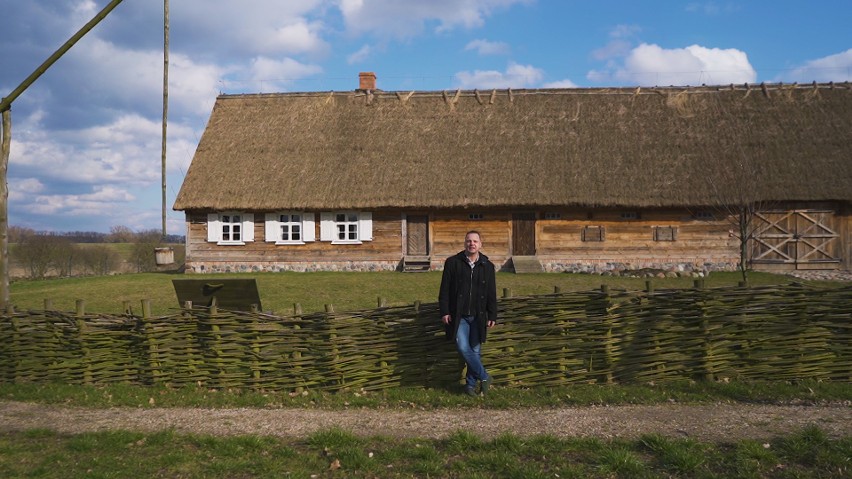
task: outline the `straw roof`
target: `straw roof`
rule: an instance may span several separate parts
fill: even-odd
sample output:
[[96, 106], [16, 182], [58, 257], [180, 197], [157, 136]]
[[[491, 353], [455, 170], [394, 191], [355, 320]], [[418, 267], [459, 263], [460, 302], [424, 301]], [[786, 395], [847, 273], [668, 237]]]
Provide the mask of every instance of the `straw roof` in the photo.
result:
[[708, 205], [739, 200], [852, 201], [852, 84], [772, 85], [682, 88], [459, 91], [455, 92], [346, 92], [222, 95], [217, 100], [175, 204], [174, 209], [246, 210], [375, 208], [482, 207], [549, 207], [561, 205], [642, 207]]

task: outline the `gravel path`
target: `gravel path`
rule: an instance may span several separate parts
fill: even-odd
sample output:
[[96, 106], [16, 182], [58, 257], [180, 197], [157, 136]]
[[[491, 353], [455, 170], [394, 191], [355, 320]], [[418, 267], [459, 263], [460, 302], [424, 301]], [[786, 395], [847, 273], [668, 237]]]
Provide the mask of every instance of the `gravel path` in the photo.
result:
[[508, 431], [519, 436], [546, 434], [562, 437], [635, 438], [647, 433], [658, 433], [671, 437], [688, 437], [703, 441], [724, 442], [747, 438], [764, 439], [798, 430], [814, 424], [833, 437], [852, 437], [852, 407], [848, 404], [814, 406], [733, 404], [689, 405], [672, 404], [644, 406], [608, 406], [510, 410], [465, 409], [411, 410], [354, 409], [348, 410], [293, 409], [116, 408], [92, 409], [46, 405], [12, 401], [0, 401], [0, 431], [9, 432], [40, 428], [66, 433], [74, 433], [122, 429], [149, 432], [171, 429], [177, 432], [224, 436], [254, 434], [285, 437], [304, 437], [316, 431], [337, 427], [363, 437], [376, 436], [442, 438], [459, 430], [469, 431], [488, 439]]

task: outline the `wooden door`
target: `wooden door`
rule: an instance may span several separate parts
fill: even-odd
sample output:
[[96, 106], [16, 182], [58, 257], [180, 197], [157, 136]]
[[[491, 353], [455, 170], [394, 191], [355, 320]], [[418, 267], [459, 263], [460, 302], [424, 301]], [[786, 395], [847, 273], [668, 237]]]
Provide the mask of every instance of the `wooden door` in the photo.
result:
[[808, 210], [795, 210], [758, 212], [755, 218], [757, 225], [753, 249], [752, 264], [774, 264], [787, 265], [789, 269], [833, 269], [839, 267], [839, 235], [835, 226], [834, 210]]
[[535, 231], [536, 219], [535, 213], [524, 212], [526, 213], [514, 213], [512, 219], [513, 223], [512, 242], [512, 254], [516, 256], [531, 256], [535, 255], [536, 249]]
[[428, 226], [428, 216], [424, 215], [408, 215], [406, 218], [406, 230], [407, 234], [406, 245], [406, 255], [411, 256], [429, 256]]

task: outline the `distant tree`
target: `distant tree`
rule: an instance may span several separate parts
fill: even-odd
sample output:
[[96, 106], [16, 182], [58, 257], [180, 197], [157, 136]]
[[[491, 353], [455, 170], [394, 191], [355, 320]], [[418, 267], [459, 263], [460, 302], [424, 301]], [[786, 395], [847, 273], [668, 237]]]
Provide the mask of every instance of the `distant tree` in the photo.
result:
[[55, 272], [61, 277], [68, 277], [72, 276], [79, 263], [80, 259], [81, 248], [72, 242], [70, 238], [66, 236], [56, 236], [53, 249], [51, 252], [50, 263]]
[[19, 242], [15, 251], [16, 258], [19, 264], [26, 268], [29, 277], [33, 279], [41, 279], [45, 278], [50, 270], [55, 264], [56, 259], [67, 242], [67, 240], [55, 235], [41, 234], [33, 234], [25, 237]]
[[116, 269], [119, 261], [118, 254], [112, 248], [107, 245], [100, 244], [91, 246], [86, 248], [82, 248], [80, 254], [80, 262], [85, 273], [96, 275], [107, 275]]
[[136, 235], [133, 230], [126, 226], [122, 225], [118, 225], [110, 227], [110, 233], [108, 236], [108, 241], [112, 243], [129, 243], [134, 242]]
[[20, 243], [23, 238], [36, 234], [35, 230], [26, 227], [14, 226], [10, 226], [8, 230], [8, 239], [9, 243]]
[[130, 257], [130, 262], [134, 267], [137, 272], [144, 272], [156, 270], [156, 264], [155, 249], [162, 244], [162, 235], [160, 231], [151, 229], [137, 232], [134, 239]]

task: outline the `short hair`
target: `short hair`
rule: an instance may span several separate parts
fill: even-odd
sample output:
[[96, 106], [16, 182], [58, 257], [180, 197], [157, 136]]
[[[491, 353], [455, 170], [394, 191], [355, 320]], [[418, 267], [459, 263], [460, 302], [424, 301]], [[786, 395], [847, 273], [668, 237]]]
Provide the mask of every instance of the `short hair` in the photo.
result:
[[480, 232], [476, 230], [469, 230], [465, 235], [465, 239], [468, 235], [472, 234], [476, 234], [479, 238], [481, 243], [482, 241], [482, 236]]

